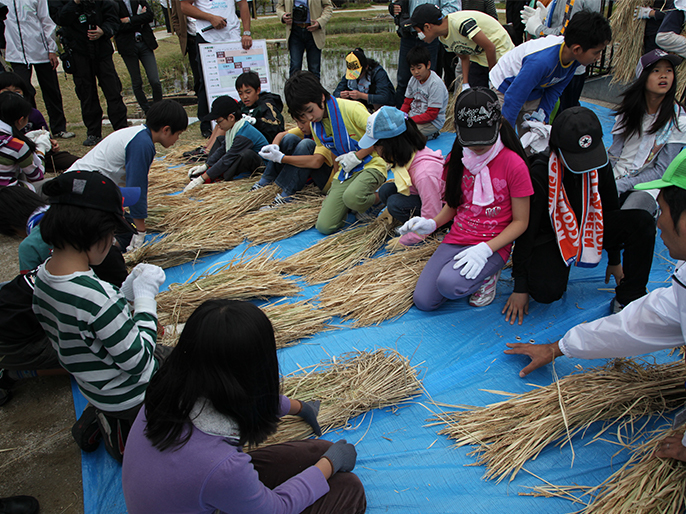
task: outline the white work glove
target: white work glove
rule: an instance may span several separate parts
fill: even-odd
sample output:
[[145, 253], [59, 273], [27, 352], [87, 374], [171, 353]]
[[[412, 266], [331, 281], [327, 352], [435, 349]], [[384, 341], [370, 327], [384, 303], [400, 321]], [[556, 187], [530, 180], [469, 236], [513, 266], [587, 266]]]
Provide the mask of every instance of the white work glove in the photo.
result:
[[649, 19], [650, 17], [650, 13], [652, 9], [649, 7], [636, 7], [634, 11], [634, 19], [638, 20], [641, 19]]
[[463, 83], [462, 86], [462, 92], [466, 91], [466, 90], [470, 89], [470, 85], [467, 83]]
[[189, 169], [188, 174], [189, 181], [203, 174], [208, 168], [207, 164], [200, 164], [202, 165], [197, 165]]
[[[545, 21], [547, 16], [547, 9], [541, 2], [537, 2], [537, 8], [533, 9], [526, 6], [522, 12], [522, 20], [525, 25], [526, 30], [530, 35], [538, 36], [540, 26], [545, 25]], [[525, 14], [526, 12], [529, 18], [525, 19]]]
[[460, 274], [468, 279], [474, 279], [480, 274], [488, 259], [493, 253], [489, 246], [484, 241], [474, 246], [469, 247], [457, 254], [453, 259], [457, 261], [452, 267], [457, 270], [462, 267]]
[[274, 144], [270, 144], [263, 147], [259, 152], [260, 157], [267, 160], [278, 163], [281, 163], [284, 156], [284, 153], [280, 151], [279, 145]]
[[199, 176], [194, 179], [184, 188], [183, 193], [185, 193], [195, 188], [204, 184], [206, 180], [201, 176]]
[[144, 263], [140, 263], [132, 269], [130, 274], [127, 277], [120, 288], [121, 292], [129, 302], [133, 302], [135, 296], [133, 287], [133, 283], [136, 278], [143, 273], [145, 269], [152, 268], [157, 268], [157, 266], [150, 264]]
[[545, 123], [545, 113], [542, 109], [538, 109], [538, 110], [530, 114], [526, 114], [523, 116], [524, 120], [529, 121], [535, 121], [543, 123]]
[[140, 298], [145, 297], [154, 299], [159, 291], [159, 287], [164, 283], [166, 276], [162, 268], [155, 265], [147, 265], [133, 281], [133, 286], [134, 298]]
[[436, 229], [436, 222], [432, 219], [428, 219], [421, 217], [413, 217], [397, 230], [398, 234], [403, 235], [409, 232], [413, 232], [420, 235], [427, 235], [433, 233]]
[[242, 117], [245, 120], [252, 125], [255, 125], [257, 120], [253, 117], [247, 114], [243, 114]]
[[347, 173], [349, 173], [362, 162], [356, 155], [354, 151], [351, 151], [347, 153], [339, 156], [335, 159], [339, 164], [342, 169]]
[[41, 152], [45, 156], [52, 148], [52, 143], [50, 138], [50, 134], [46, 131], [37, 137], [35, 141], [36, 149]]
[[127, 246], [126, 251], [129, 252], [133, 251], [138, 248], [142, 246], [145, 242], [146, 230], [133, 235], [129, 245]]

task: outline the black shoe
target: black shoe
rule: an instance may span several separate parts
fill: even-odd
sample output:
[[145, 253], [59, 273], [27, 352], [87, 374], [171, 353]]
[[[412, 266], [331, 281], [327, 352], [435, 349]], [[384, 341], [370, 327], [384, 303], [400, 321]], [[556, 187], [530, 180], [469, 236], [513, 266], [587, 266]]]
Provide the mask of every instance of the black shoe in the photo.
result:
[[98, 144], [102, 139], [102, 137], [93, 135], [89, 135], [83, 143], [84, 146], [94, 146]]
[[206, 155], [206, 151], [204, 147], [200, 146], [192, 150], [184, 152], [182, 155], [187, 158], [188, 157], [201, 156]]
[[107, 451], [117, 462], [122, 463], [125, 444], [131, 425], [124, 420], [115, 417], [98, 410], [97, 415], [98, 425]]
[[[4, 405], [10, 401], [13, 395], [12, 396], [12, 391], [8, 389], [0, 389], [0, 406]], [[0, 513], [1, 514], [2, 510]]]
[[14, 496], [0, 499], [0, 514], [37, 514], [39, 511], [39, 502], [34, 497], [28, 496]]
[[98, 447], [102, 438], [99, 426], [97, 420], [97, 416], [95, 407], [89, 404], [84, 410], [81, 416], [72, 427], [72, 434], [77, 445], [85, 452], [90, 452], [95, 451]]

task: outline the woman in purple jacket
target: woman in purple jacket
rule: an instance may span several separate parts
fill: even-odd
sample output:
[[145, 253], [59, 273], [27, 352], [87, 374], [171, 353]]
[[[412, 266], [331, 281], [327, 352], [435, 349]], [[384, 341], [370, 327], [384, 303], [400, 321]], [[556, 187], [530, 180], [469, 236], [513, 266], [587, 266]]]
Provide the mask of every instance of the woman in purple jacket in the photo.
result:
[[210, 300], [201, 305], [189, 318], [178, 344], [148, 386], [145, 402], [129, 434], [123, 465], [123, 490], [129, 513], [212, 513], [216, 511], [236, 513], [363, 513], [366, 508], [364, 489], [357, 476], [349, 472], [354, 468], [356, 457], [355, 447], [343, 441], [306, 440], [266, 446], [245, 454], [242, 449], [244, 445], [256, 446], [276, 431], [279, 418], [286, 414], [298, 415], [311, 425], [314, 433], [321, 434], [317, 418], [319, 402], [302, 402], [279, 395], [279, 374], [273, 328], [267, 316], [256, 306], [245, 301]]

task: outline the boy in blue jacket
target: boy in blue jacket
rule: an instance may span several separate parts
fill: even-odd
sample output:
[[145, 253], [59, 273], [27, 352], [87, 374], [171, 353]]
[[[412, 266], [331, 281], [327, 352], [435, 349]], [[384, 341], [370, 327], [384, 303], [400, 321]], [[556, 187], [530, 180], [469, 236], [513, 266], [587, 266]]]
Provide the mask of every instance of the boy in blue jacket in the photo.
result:
[[550, 36], [526, 42], [505, 54], [491, 70], [489, 76], [491, 84], [497, 91], [502, 104], [502, 115], [522, 135], [521, 124], [526, 113], [539, 122], [547, 122], [561, 93], [572, 79], [577, 67], [589, 65], [595, 62], [612, 39], [612, 32], [608, 20], [597, 12], [581, 11], [571, 19], [563, 36]]

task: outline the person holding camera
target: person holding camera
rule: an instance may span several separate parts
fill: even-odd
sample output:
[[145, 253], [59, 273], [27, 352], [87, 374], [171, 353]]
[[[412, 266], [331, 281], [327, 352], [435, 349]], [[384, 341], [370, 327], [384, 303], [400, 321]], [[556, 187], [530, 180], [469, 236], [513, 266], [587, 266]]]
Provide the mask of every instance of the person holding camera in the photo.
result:
[[319, 78], [321, 65], [321, 51], [325, 45], [326, 25], [333, 13], [333, 6], [331, 0], [278, 0], [276, 10], [281, 22], [286, 25], [287, 37], [290, 58], [289, 77], [302, 69], [303, 57], [306, 51], [308, 70], [313, 73]]
[[410, 68], [407, 59], [407, 53], [413, 48], [418, 45], [426, 46], [430, 53], [432, 70], [436, 71], [438, 67], [438, 60], [439, 42], [435, 40], [428, 44], [422, 41], [424, 35], [419, 35], [410, 22], [410, 18], [417, 6], [427, 3], [434, 4], [439, 8], [444, 16], [454, 12], [460, 11], [462, 7], [461, 0], [395, 0], [389, 4], [389, 12], [394, 18], [400, 42], [398, 61], [396, 96], [396, 107], [400, 109], [405, 99], [405, 91], [411, 76]]
[[89, 0], [75, 0], [64, 3], [59, 12], [58, 23], [62, 28], [64, 38], [71, 52], [71, 65], [76, 93], [80, 101], [83, 121], [87, 129], [87, 136], [83, 146], [95, 146], [102, 138], [102, 114], [96, 82], [100, 87], [106, 99], [108, 117], [114, 130], [128, 127], [127, 110], [122, 98], [122, 85], [116, 71], [112, 57], [114, 50], [110, 39], [118, 30], [120, 23], [117, 5], [113, 2]]

